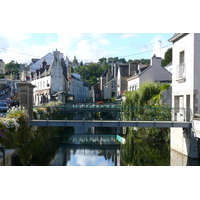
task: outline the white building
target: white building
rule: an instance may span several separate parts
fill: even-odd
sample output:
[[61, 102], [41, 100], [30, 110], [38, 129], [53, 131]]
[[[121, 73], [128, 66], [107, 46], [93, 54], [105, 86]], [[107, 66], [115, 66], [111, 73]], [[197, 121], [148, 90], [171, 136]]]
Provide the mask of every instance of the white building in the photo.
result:
[[43, 58], [36, 62], [43, 64], [38, 69], [31, 73], [31, 82], [35, 87], [33, 91], [34, 101], [35, 105], [39, 105], [54, 100], [64, 102], [66, 101], [66, 96], [68, 89], [68, 79], [67, 75], [68, 73], [68, 69], [66, 65], [67, 62], [64, 61], [63, 56], [60, 52], [56, 50], [56, 51], [53, 52], [53, 59], [50, 65], [47, 65], [47, 62]]
[[161, 65], [161, 58], [154, 55], [152, 58], [150, 66], [140, 64], [139, 63], [138, 68], [135, 72], [131, 77], [127, 79], [128, 85], [127, 90], [130, 91], [137, 90], [140, 86], [142, 84], [146, 82], [162, 82], [167, 83], [171, 82], [172, 78], [172, 74], [167, 70], [163, 67]]
[[[35, 105], [40, 105], [46, 103], [50, 101], [56, 101], [67, 102], [73, 100], [81, 102], [89, 100], [89, 86], [81, 79], [80, 75], [75, 73], [71, 74], [71, 68], [69, 65], [69, 59], [66, 57], [65, 61], [63, 58], [63, 54], [56, 50], [53, 53], [53, 58], [51, 59], [51, 53], [50, 53], [38, 60], [30, 66], [33, 67], [38, 67], [36, 70], [31, 72], [31, 83], [36, 86], [33, 90], [34, 102]], [[48, 57], [48, 63], [46, 60]], [[50, 61], [51, 60], [51, 64]]]
[[71, 84], [69, 86], [69, 93], [72, 94], [73, 94], [74, 98], [75, 101], [78, 102], [84, 102], [89, 100], [90, 93], [89, 89], [89, 85], [84, 81], [82, 80], [80, 75], [75, 73], [72, 73], [71, 76]]
[[[168, 41], [173, 42], [173, 61], [172, 97], [172, 107], [176, 108], [176, 112], [174, 114], [173, 119], [179, 121], [190, 121], [195, 113], [200, 113], [200, 77], [200, 72], [199, 68], [200, 62], [200, 33], [194, 33], [190, 34], [186, 33], [177, 33]], [[188, 156], [196, 158], [198, 157], [198, 142], [192, 130], [188, 131], [184, 130], [181, 128], [171, 128], [171, 148]]]

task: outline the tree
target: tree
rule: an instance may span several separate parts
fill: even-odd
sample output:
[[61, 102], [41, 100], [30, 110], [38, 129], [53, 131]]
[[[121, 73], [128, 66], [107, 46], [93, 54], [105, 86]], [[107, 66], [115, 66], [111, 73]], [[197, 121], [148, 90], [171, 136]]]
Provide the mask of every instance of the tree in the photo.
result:
[[103, 57], [104, 58], [100, 58], [99, 61], [99, 65], [103, 65], [102, 64], [104, 61], [107, 62], [107, 59]]
[[125, 63], [126, 64], [127, 63], [125, 59], [126, 58], [123, 58], [119, 59], [119, 62]]
[[137, 59], [133, 60], [128, 60], [128, 62], [133, 62], [137, 64], [141, 64], [140, 63], [148, 65], [150, 64], [150, 59]]
[[162, 66], [164, 67], [170, 63], [172, 62], [172, 48], [169, 48], [165, 53], [164, 59], [162, 61]]
[[101, 67], [105, 69], [109, 68], [109, 64], [105, 61], [107, 60], [103, 60], [102, 65], [101, 63]]
[[75, 72], [76, 73], [80, 74], [83, 80], [87, 81], [91, 85], [95, 85], [93, 84], [97, 83], [97, 78], [99, 78], [101, 76], [105, 69], [102, 67], [100, 67], [98, 63], [91, 63], [85, 66], [79, 66], [74, 68]]
[[20, 66], [20, 64], [12, 60], [12, 61], [6, 64], [5, 67], [5, 74], [8, 75], [15, 74], [19, 74]]
[[74, 56], [74, 61], [73, 59], [72, 63], [76, 63], [78, 66], [78, 59], [77, 61], [76, 56]]

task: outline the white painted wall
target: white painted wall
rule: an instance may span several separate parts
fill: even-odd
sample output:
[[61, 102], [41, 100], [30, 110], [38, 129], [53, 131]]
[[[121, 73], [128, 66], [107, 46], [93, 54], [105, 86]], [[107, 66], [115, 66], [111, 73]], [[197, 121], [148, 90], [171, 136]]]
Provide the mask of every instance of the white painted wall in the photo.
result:
[[[173, 73], [172, 84], [172, 107], [177, 107], [177, 106], [186, 108], [187, 104], [187, 97], [186, 95], [190, 96], [190, 109], [193, 110], [194, 106], [194, 80], [195, 76], [194, 73], [194, 69], [196, 66], [194, 64], [194, 34], [189, 34], [177, 41], [173, 44], [173, 70], [172, 75]], [[180, 81], [177, 77], [177, 67], [180, 63], [180, 54], [181, 50], [185, 52], [185, 80]], [[199, 59], [195, 58], [195, 62]], [[198, 48], [200, 47], [196, 47], [196, 51]]]
[[34, 92], [39, 90], [50, 89], [50, 86], [47, 86], [47, 84], [48, 82], [51, 86], [51, 76], [47, 76], [45, 77], [31, 81], [31, 84], [35, 86], [37, 86], [33, 89], [33, 93]]
[[161, 66], [161, 58], [157, 57], [152, 57], [151, 63], [152, 65], [142, 72], [139, 76], [140, 77], [131, 78], [127, 79], [128, 83], [128, 89], [129, 91], [136, 90], [138, 89], [140, 85], [145, 83], [146, 82], [151, 82], [162, 81], [171, 80], [172, 78], [172, 74], [167, 70]]

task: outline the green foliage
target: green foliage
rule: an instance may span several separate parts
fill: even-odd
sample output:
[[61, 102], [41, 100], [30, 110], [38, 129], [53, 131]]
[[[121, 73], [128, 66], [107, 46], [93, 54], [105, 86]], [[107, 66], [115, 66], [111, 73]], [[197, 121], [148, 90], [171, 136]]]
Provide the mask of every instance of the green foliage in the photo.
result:
[[97, 83], [97, 78], [99, 78], [102, 74], [104, 72], [105, 68], [101, 67], [100, 67], [98, 63], [90, 63], [90, 64], [83, 66], [79, 66], [74, 69], [75, 73], [76, 73], [80, 74], [83, 79], [83, 80], [87, 81], [90, 85], [93, 85]]
[[155, 106], [155, 105], [160, 106], [161, 94], [164, 90], [167, 90], [170, 86], [169, 84], [151, 83], [143, 83], [138, 90], [134, 91], [125, 91], [125, 97], [126, 97], [124, 102], [122, 102], [122, 105], [126, 107], [132, 107]]
[[172, 62], [172, 48], [169, 48], [165, 53], [164, 59], [162, 61], [162, 66], [164, 67], [170, 63]]
[[6, 78], [5, 77], [5, 75], [4, 74], [0, 74], [0, 79]]
[[50, 102], [45, 105], [39, 107], [35, 107], [33, 110], [33, 115], [35, 119], [59, 119], [66, 118], [60, 113], [59, 112], [59, 106], [62, 106], [63, 104], [62, 102], [58, 101], [52, 102], [54, 101]]
[[31, 137], [32, 136], [28, 126], [29, 120], [28, 114], [26, 110], [20, 107], [18, 108], [12, 108], [12, 109], [8, 111], [7, 116], [6, 118], [1, 118], [0, 127], [2, 138], [1, 136], [0, 142], [8, 148], [18, 148], [25, 144]]
[[115, 102], [116, 98], [117, 97], [112, 97], [111, 100], [111, 102]]
[[78, 61], [75, 55], [74, 58], [72, 62], [73, 63], [77, 64], [78, 66]]
[[[152, 83], [145, 83], [136, 91], [125, 91], [125, 101], [122, 102], [123, 110], [122, 110], [125, 121], [126, 120], [130, 121], [135, 119], [146, 121], [151, 121], [155, 119], [159, 121], [163, 121], [171, 119], [171, 109], [161, 103], [162, 92], [170, 87], [170, 85], [168, 84]], [[138, 128], [138, 132], [142, 133], [137, 135], [140, 136], [138, 137], [148, 140], [161, 140], [168, 141], [169, 139], [169, 129], [167, 128]]]
[[13, 74], [18, 74], [19, 73], [20, 65], [20, 64], [14, 61], [12, 61], [8, 63], [5, 65], [5, 74], [8, 75], [9, 74], [10, 76], [11, 72]]
[[124, 164], [130, 166], [168, 166], [170, 165], [170, 161], [169, 152], [170, 151], [168, 143], [161, 143], [147, 142], [141, 141], [135, 138], [135, 135], [138, 133], [135, 131], [131, 131], [133, 132], [129, 133], [126, 139], [126, 143], [122, 145], [121, 146], [120, 152], [120, 156]]
[[137, 64], [141, 64], [140, 63], [148, 65], [150, 64], [150, 59], [137, 59], [133, 60], [128, 60], [128, 62], [133, 62]]

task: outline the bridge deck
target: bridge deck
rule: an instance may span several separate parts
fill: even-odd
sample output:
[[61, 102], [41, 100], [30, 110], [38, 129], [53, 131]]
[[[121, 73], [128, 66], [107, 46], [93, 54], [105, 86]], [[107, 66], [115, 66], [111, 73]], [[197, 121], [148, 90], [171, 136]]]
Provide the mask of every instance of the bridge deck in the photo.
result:
[[155, 127], [159, 128], [164, 127], [176, 127], [191, 128], [191, 123], [189, 122], [168, 121], [112, 121], [94, 120], [31, 120], [30, 122], [30, 126], [57, 126], [70, 127], [79, 126], [84, 127], [82, 126], [89, 127]]

